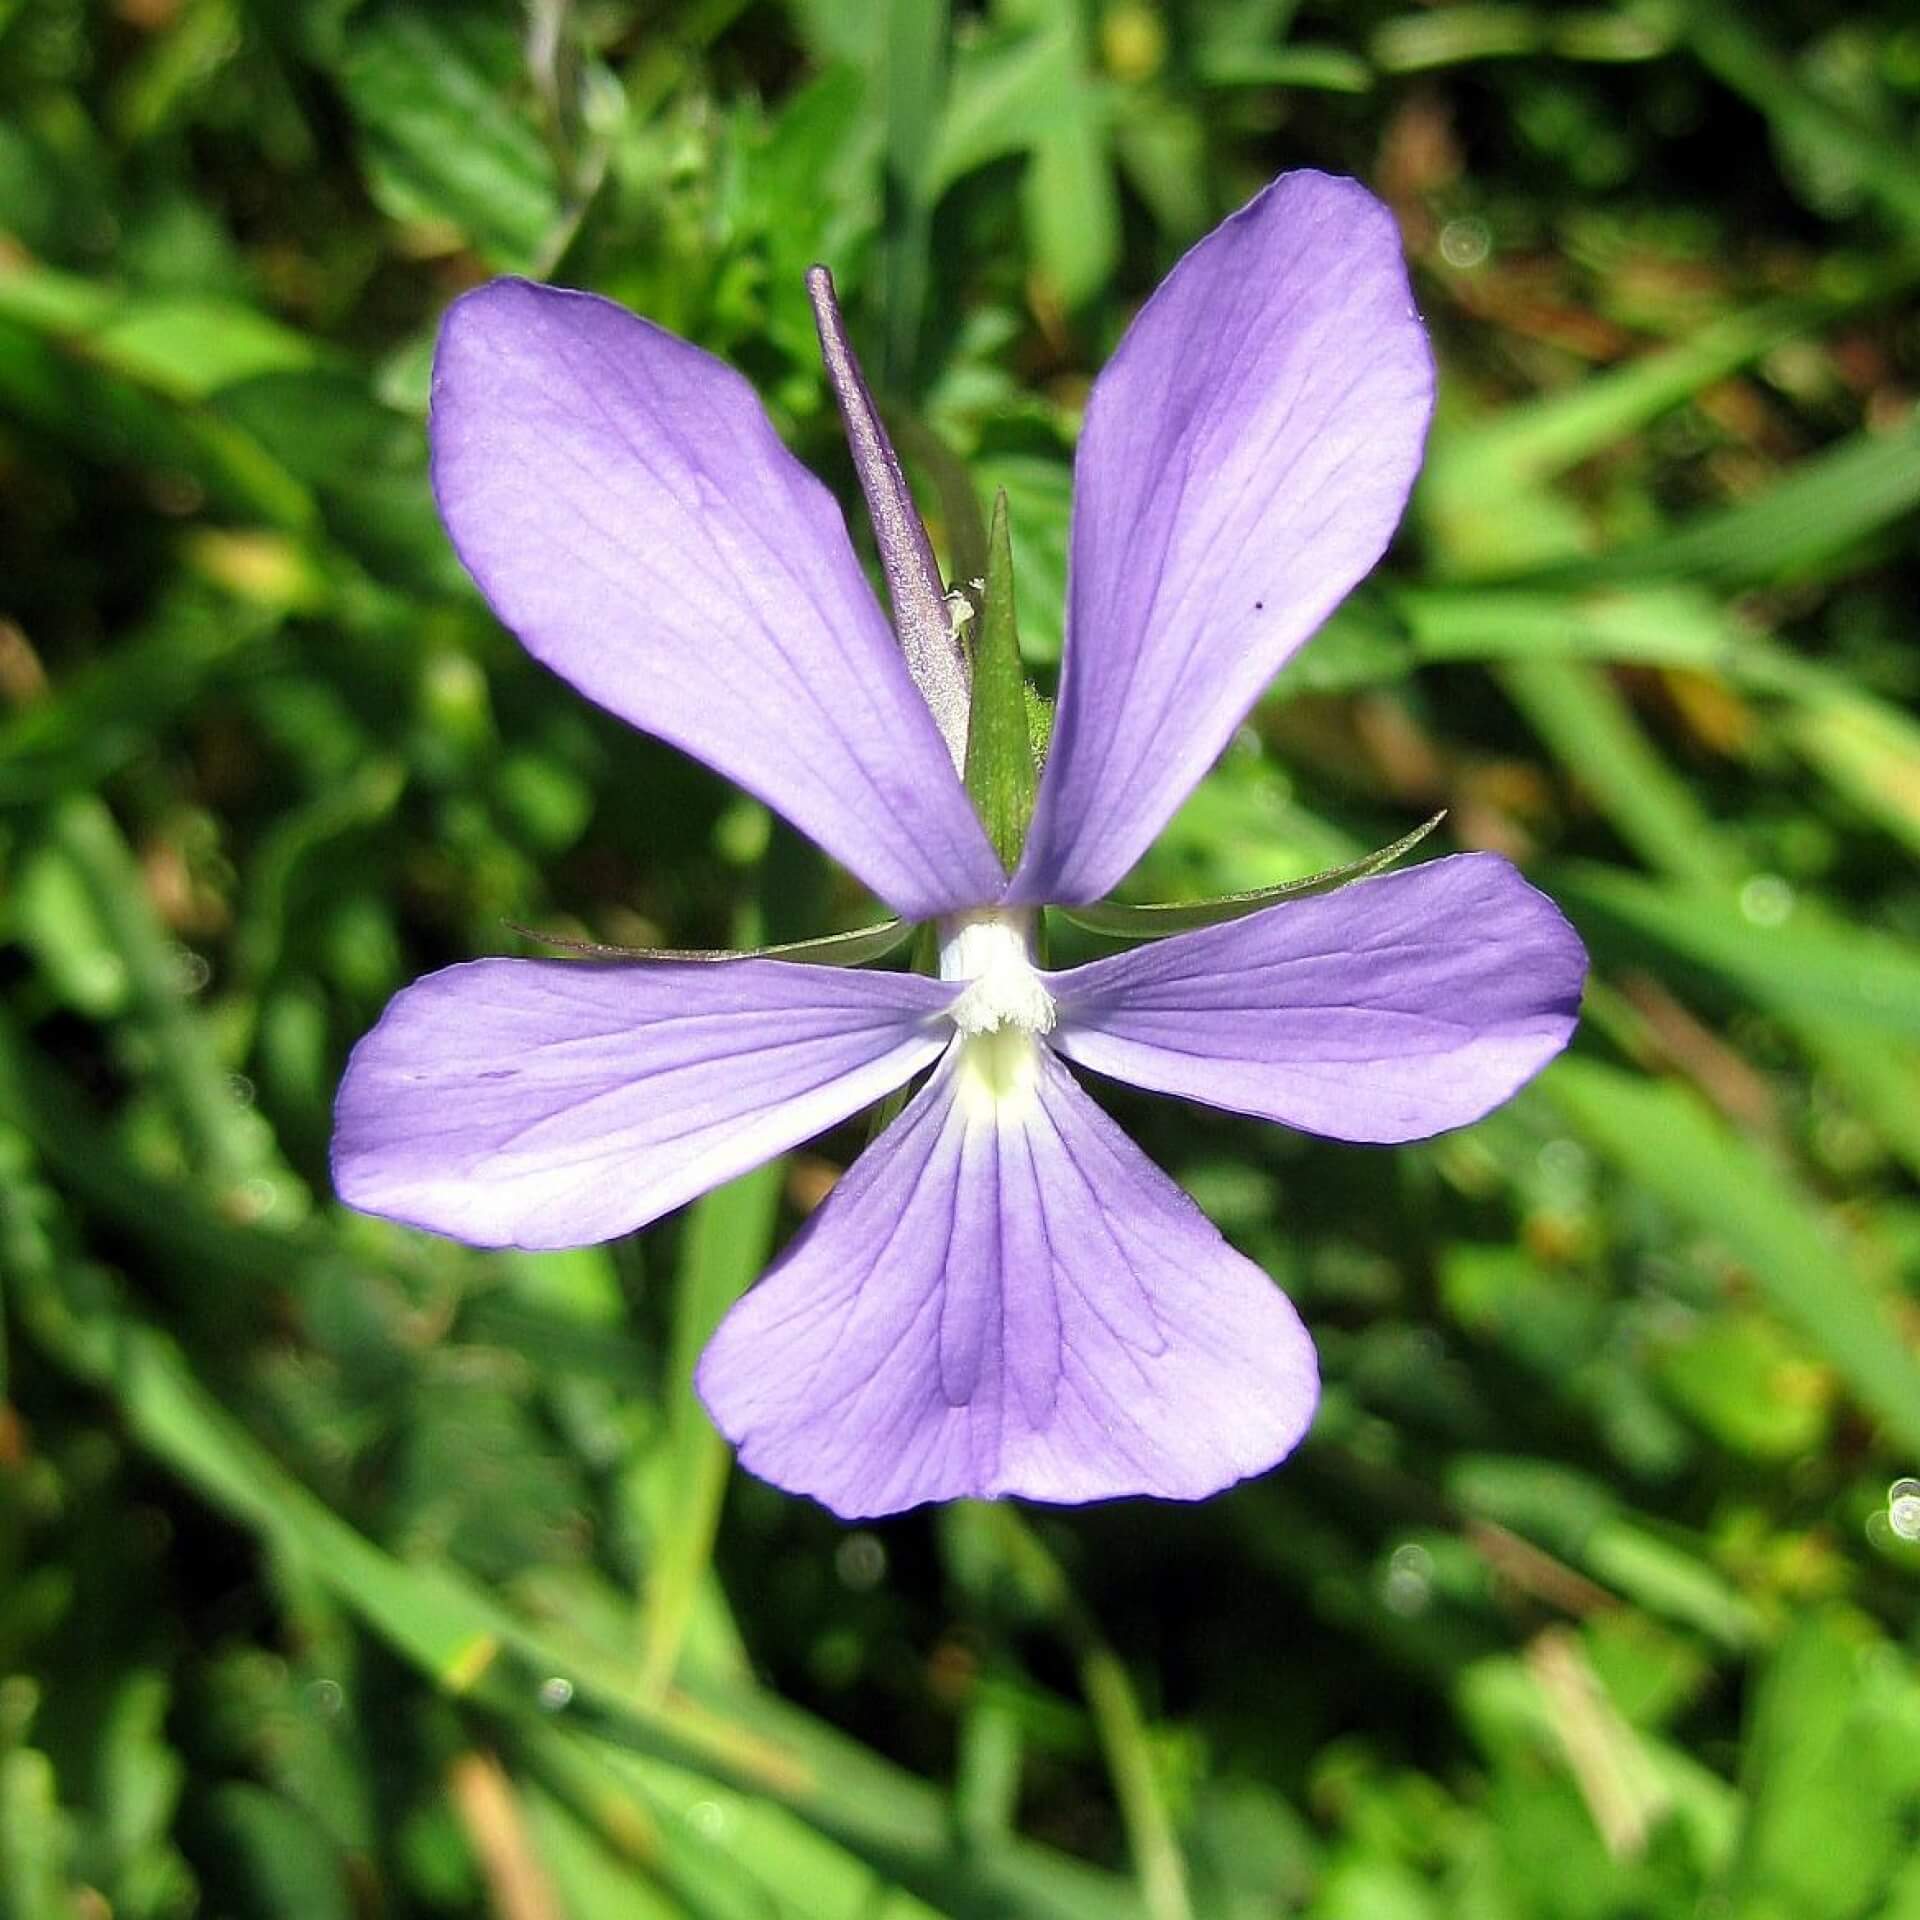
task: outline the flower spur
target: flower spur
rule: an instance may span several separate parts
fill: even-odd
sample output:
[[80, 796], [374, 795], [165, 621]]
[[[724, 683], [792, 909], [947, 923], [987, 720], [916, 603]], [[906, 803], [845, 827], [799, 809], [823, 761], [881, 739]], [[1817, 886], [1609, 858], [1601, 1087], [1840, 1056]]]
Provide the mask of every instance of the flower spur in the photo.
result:
[[[435, 494], [456, 549], [497, 613], [534, 655], [599, 704], [722, 771], [810, 835], [907, 921], [937, 925], [938, 978], [785, 960], [477, 960], [406, 988], [353, 1055], [338, 1099], [336, 1188], [351, 1205], [483, 1246], [564, 1247], [620, 1236], [932, 1072], [717, 1331], [698, 1368], [698, 1391], [750, 1471], [854, 1518], [960, 1496], [1197, 1498], [1277, 1463], [1305, 1433], [1318, 1395], [1314, 1348], [1287, 1300], [1083, 1092], [1069, 1066], [1351, 1142], [1406, 1142], [1475, 1120], [1562, 1049], [1574, 1024], [1586, 957], [1560, 913], [1496, 855], [1460, 855], [1266, 908], [1052, 973], [1033, 954], [1036, 909], [1094, 903], [1123, 877], [1225, 745], [1264, 685], [1378, 558], [1405, 507], [1432, 407], [1432, 366], [1388, 212], [1350, 180], [1285, 175], [1190, 252], [1141, 311], [1093, 389], [1076, 458], [1067, 634], [1055, 728], [1018, 860], [1003, 864], [964, 786], [964, 659], [941, 647], [939, 582], [910, 509], [881, 535], [899, 638], [867, 586], [833, 499], [783, 448], [747, 383], [711, 357], [600, 298], [503, 280], [467, 296], [448, 313], [435, 364], [431, 429]], [[822, 328], [869, 496], [898, 508], [905, 491], [834, 328]]]

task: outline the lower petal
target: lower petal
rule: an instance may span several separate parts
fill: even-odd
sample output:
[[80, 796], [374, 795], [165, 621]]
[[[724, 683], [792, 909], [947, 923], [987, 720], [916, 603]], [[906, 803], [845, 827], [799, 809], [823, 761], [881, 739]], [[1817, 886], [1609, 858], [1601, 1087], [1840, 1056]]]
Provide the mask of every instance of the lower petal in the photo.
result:
[[962, 1041], [897, 1121], [853, 1167], [768, 1276], [730, 1312], [700, 1362], [698, 1391], [752, 1473], [854, 1519], [952, 1498], [1014, 1496], [1066, 1504], [1129, 1495], [1195, 1499], [1277, 1464], [1305, 1434], [1319, 1391], [1313, 1347], [1292, 1306], [1258, 1267], [1230, 1248], [1189, 1199], [1118, 1130], [1052, 1054], [1040, 1049], [1033, 1076], [999, 1099], [971, 1084]]

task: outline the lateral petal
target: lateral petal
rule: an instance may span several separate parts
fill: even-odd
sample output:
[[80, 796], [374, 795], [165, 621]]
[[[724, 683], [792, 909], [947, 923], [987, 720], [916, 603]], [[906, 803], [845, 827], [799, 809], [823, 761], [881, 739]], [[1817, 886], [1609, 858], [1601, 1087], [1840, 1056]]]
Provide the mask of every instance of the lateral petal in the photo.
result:
[[1058, 1009], [1053, 1041], [1068, 1058], [1113, 1078], [1349, 1141], [1388, 1143], [1422, 1138], [1476, 1120], [1516, 1091], [1564, 1047], [1574, 1028], [1586, 969], [1585, 949], [1558, 909], [1497, 854], [1457, 855], [1166, 939], [1044, 978]]
[[1092, 902], [1121, 879], [1210, 766], [1265, 685], [1378, 559], [1399, 520], [1418, 467], [1432, 406], [1433, 368], [1390, 212], [1354, 181], [1306, 171], [1284, 175], [1185, 255], [1138, 315], [1093, 388], [1075, 464], [1067, 638], [1053, 740], [1012, 899], [1067, 904]]
[[1142, 1155], [1043, 1048], [1026, 1093], [995, 1101], [970, 1084], [959, 1044], [897, 1121], [854, 1165], [776, 1266], [727, 1316], [699, 1364], [697, 1389], [748, 1470], [852, 1520], [941, 1499], [1014, 1496], [1067, 1504], [1134, 1494], [1193, 1500], [1276, 1464], [1306, 1431], [1318, 1396], [1313, 1346], [1290, 1304], [1258, 1267], [1231, 1249], [1190, 1200]]
[[749, 383], [713, 357], [599, 297], [502, 279], [463, 297], [447, 312], [436, 353], [431, 424], [433, 482], [442, 517], [459, 555], [501, 619], [537, 658], [607, 710], [697, 757], [780, 811], [908, 919], [993, 901], [1005, 878], [963, 790], [944, 742], [861, 571], [833, 496], [782, 446]]
[[631, 964], [491, 958], [450, 967], [403, 990], [352, 1053], [336, 1104], [333, 1169], [336, 1192], [350, 1206], [477, 1245], [551, 1249], [601, 1242], [628, 1232], [879, 1100], [935, 1059], [951, 1030], [941, 1016], [955, 988], [931, 979], [771, 961]]

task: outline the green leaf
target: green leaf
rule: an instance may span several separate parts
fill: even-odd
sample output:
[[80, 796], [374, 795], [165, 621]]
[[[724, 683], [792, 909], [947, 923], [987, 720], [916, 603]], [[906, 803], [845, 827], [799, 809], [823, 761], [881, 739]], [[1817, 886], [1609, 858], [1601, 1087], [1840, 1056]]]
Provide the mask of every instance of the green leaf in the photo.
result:
[[1863, 432], [1801, 462], [1756, 496], [1696, 517], [1673, 531], [1545, 570], [1556, 580], [1639, 582], [1664, 576], [1707, 578], [1728, 586], [1822, 576], [1866, 539], [1908, 517], [1920, 503], [1920, 424], [1908, 424], [1889, 432]]
[[1811, 153], [1827, 152], [1859, 180], [1884, 209], [1912, 233], [1920, 234], [1920, 175], [1902, 142], [1883, 138], [1802, 84], [1783, 60], [1763, 40], [1732, 0], [1694, 0], [1675, 10], [1676, 24], [1700, 62], [1730, 89], [1743, 96], [1769, 120], [1778, 139]]
[[1523, 660], [1510, 661], [1497, 672], [1501, 686], [1626, 841], [1650, 863], [1705, 889], [1738, 873], [1737, 858], [1724, 832], [1707, 816], [1695, 792], [1653, 746], [1617, 684], [1600, 669], [1577, 661]]
[[931, 171], [941, 192], [977, 168], [1028, 149], [1042, 139], [1057, 109], [1065, 64], [1071, 50], [1069, 24], [1062, 18], [1025, 32], [978, 37], [956, 50], [946, 102], [932, 154]]
[[179, 400], [201, 399], [246, 380], [268, 374], [309, 371], [321, 357], [310, 341], [247, 307], [231, 302], [177, 298], [129, 302], [87, 339], [90, 350], [115, 369]]
[[1031, 0], [1017, 10], [1026, 31], [977, 42], [963, 50], [955, 61], [951, 92], [932, 162], [933, 180], [942, 188], [992, 160], [1020, 152], [1028, 157], [1021, 190], [1023, 214], [1034, 256], [1061, 300], [1075, 306], [1099, 290], [1111, 272], [1119, 244], [1119, 212], [1107, 155], [1107, 111], [1091, 79], [1082, 9], [1070, 0]]
[[[583, 1767], [603, 1767], [618, 1754], [663, 1762], [657, 1781], [721, 1780], [756, 1800], [782, 1802], [808, 1823], [879, 1865], [846, 1874], [846, 1884], [874, 1897], [874, 1873], [907, 1872], [917, 1882], [952, 1885], [952, 1904], [963, 1910], [998, 1908], [1051, 1920], [1138, 1920], [1139, 1910], [1124, 1882], [1026, 1841], [1015, 1841], [989, 1859], [972, 1860], [952, 1852], [944, 1803], [936, 1791], [794, 1708], [758, 1692], [694, 1686], [651, 1704], [636, 1692], [632, 1662], [528, 1622], [463, 1574], [438, 1563], [399, 1560], [335, 1513], [280, 1465], [198, 1380], [173, 1343], [93, 1296], [79, 1308], [59, 1290], [64, 1276], [43, 1272], [18, 1307], [36, 1343], [63, 1367], [113, 1398], [132, 1437], [203, 1498], [284, 1554], [445, 1693], [486, 1705], [525, 1740], [559, 1740]], [[545, 1721], [538, 1682], [549, 1675], [566, 1675], [576, 1688], [569, 1731]], [[235, 1243], [279, 1245], [283, 1261], [306, 1243], [222, 1229]], [[255, 1277], [272, 1263], [265, 1249], [247, 1264]], [[689, 1784], [672, 1789], [672, 1802], [700, 1797]], [[8, 1064], [9, 1036], [0, 1025], [0, 1070]], [[849, 1893], [835, 1912], [863, 1910]]]
[[878, 9], [884, 51], [885, 153], [885, 237], [882, 281], [886, 299], [886, 347], [882, 367], [882, 390], [906, 390], [920, 332], [929, 285], [932, 211], [938, 192], [934, 163], [935, 144], [946, 88], [949, 0], [883, 0]]
[[858, 64], [833, 63], [787, 97], [770, 124], [764, 144], [748, 148], [742, 158], [742, 226], [760, 231], [766, 251], [766, 331], [796, 365], [811, 372], [819, 357], [816, 326], [804, 284], [807, 269], [817, 263], [856, 260], [880, 219], [881, 125], [867, 107], [871, 78]]
[[1217, 87], [1295, 88], [1362, 95], [1372, 89], [1376, 75], [1367, 60], [1341, 47], [1296, 44], [1285, 46], [1249, 46], [1218, 50], [1202, 57], [1198, 75], [1204, 84]]
[[426, 10], [391, 3], [355, 19], [340, 77], [349, 107], [361, 130], [370, 187], [385, 211], [400, 221], [443, 223], [498, 268], [536, 272], [561, 221], [561, 198], [553, 162], [530, 122], [510, 101], [520, 54], [511, 21], [492, 10], [453, 5]]
[[1681, 1217], [1714, 1237], [1748, 1270], [1761, 1294], [1835, 1368], [1861, 1405], [1883, 1424], [1891, 1441], [1909, 1451], [1920, 1451], [1920, 1362], [1886, 1304], [1856, 1270], [1835, 1227], [1821, 1220], [1787, 1174], [1727, 1128], [1700, 1100], [1679, 1085], [1648, 1084], [1623, 1071], [1577, 1058], [1560, 1061], [1543, 1083], [1557, 1105], [1597, 1150]]
[[973, 679], [964, 782], [997, 853], [1010, 874], [1017, 866], [1028, 829], [1035, 795], [1035, 773], [1015, 615], [1014, 579], [1007, 496], [1003, 490], [996, 495], [989, 535], [988, 565], [973, 657]]
[[[1690, 586], [1638, 582], [1598, 590], [1561, 587], [1411, 587], [1395, 593], [1390, 606], [1405, 621], [1405, 639], [1419, 663], [1583, 660], [1739, 673], [1746, 659], [1771, 651], [1730, 618], [1723, 604], [1705, 590]], [[1404, 672], [1402, 664], [1385, 656], [1382, 667]], [[1365, 636], [1379, 645], [1383, 637], [1376, 628]]]
[[1916, 267], [1906, 263], [1852, 278], [1830, 293], [1768, 302], [1723, 315], [1664, 348], [1441, 435], [1420, 482], [1429, 505], [1448, 517], [1472, 513], [1596, 455], [1729, 374], [1850, 309], [1891, 298], [1910, 283]]
[[1827, 1427], [1828, 1375], [1808, 1362], [1803, 1348], [1788, 1338], [1773, 1320], [1752, 1312], [1735, 1312], [1712, 1316], [1661, 1347], [1656, 1360], [1655, 1375], [1674, 1401], [1726, 1448], [1758, 1460], [1783, 1462], [1809, 1455], [1820, 1447]]
[[183, 404], [112, 370], [68, 341], [0, 317], [0, 406], [41, 427], [65, 447], [103, 465], [189, 474], [223, 511], [291, 530], [307, 530], [316, 517], [310, 493], [249, 434], [210, 405]]
[[1061, 659], [1072, 490], [1071, 468], [1066, 458], [1024, 453], [1001, 454], [988, 450], [970, 464], [975, 481], [986, 493], [1003, 489], [1009, 499], [1010, 518], [1017, 519], [1023, 532], [1014, 560], [1016, 599], [1022, 611], [1020, 639], [1023, 659], [1033, 668], [1056, 666]]
[[[684, 1920], [688, 1908], [652, 1882], [646, 1860], [654, 1839], [651, 1822], [635, 1821], [632, 1847], [616, 1847], [588, 1813], [573, 1806], [563, 1795], [534, 1780], [521, 1787], [521, 1797], [532, 1842], [569, 1920]], [[611, 1796], [603, 1796], [602, 1806], [618, 1821]]]
[[1785, 733], [1792, 746], [1820, 771], [1837, 792], [1873, 816], [1915, 856], [1920, 858], [1920, 725], [1907, 714], [1869, 696], [1859, 695], [1837, 679], [1830, 691], [1813, 688], [1785, 721]]
[[[1275, 692], [1334, 691], [1404, 679], [1415, 664], [1586, 662], [1680, 669], [1709, 674], [1781, 704], [1787, 740], [1839, 791], [1920, 852], [1920, 727], [1901, 709], [1854, 684], [1845, 674], [1767, 640], [1719, 596], [1698, 585], [1631, 579], [1623, 564], [1619, 584], [1585, 588], [1563, 574], [1564, 586], [1420, 587], [1397, 590], [1391, 604], [1405, 624], [1359, 618], [1352, 600], [1287, 669]], [[1714, 873], [1733, 874], [1733, 863], [1704, 845], [1699, 809], [1681, 792], [1678, 808], [1663, 798], [1681, 787], [1666, 765], [1626, 740], [1632, 719], [1617, 690], [1587, 675], [1570, 682], [1536, 674], [1508, 679], [1508, 690], [1591, 789], [1616, 809], [1624, 832], [1656, 861], [1686, 872], [1700, 867], [1703, 850]], [[1797, 474], [1781, 481], [1774, 491], [1796, 487]]]
[[1795, 1920], [1843, 1920], [1880, 1910], [1876, 1900], [1910, 1852], [1910, 1825], [1920, 1790], [1920, 1694], [1910, 1662], [1856, 1617], [1831, 1609], [1802, 1618], [1781, 1643], [1754, 1698], [1747, 1735], [1742, 1782], [1750, 1809], [1732, 1873], [1728, 1910], [1742, 1914], [1791, 1914]]
[[229, 1073], [208, 1019], [190, 1000], [182, 979], [180, 955], [160, 919], [133, 852], [105, 803], [90, 795], [72, 795], [55, 807], [48, 824], [49, 847], [69, 866], [92, 909], [98, 936], [121, 964], [133, 1023], [151, 1048], [155, 1079], [173, 1107], [190, 1154], [208, 1177], [226, 1187], [275, 1172], [277, 1159], [269, 1129], [259, 1115], [234, 1100]]
[[287, 1800], [250, 1783], [230, 1781], [216, 1788], [208, 1799], [204, 1813], [217, 1866], [217, 1884], [220, 1908], [245, 1920], [353, 1920], [355, 1905], [349, 1888], [345, 1859], [310, 1815]]
[[136, 1667], [118, 1680], [101, 1729], [98, 1750], [94, 1863], [109, 1867], [108, 1880], [135, 1885], [142, 1874], [167, 1867], [167, 1838], [185, 1782], [186, 1766], [166, 1740], [166, 1725], [172, 1690], [166, 1676], [153, 1668]]
[[1195, 902], [1136, 905], [1113, 902], [1055, 909], [1063, 918], [1089, 932], [1120, 939], [1145, 940], [1231, 921], [1287, 898], [1334, 889], [1378, 873], [1395, 863], [1423, 841], [1445, 818], [1444, 810], [1398, 841], [1354, 861], [1294, 880]]
[[72, 1821], [60, 1805], [53, 1766], [44, 1753], [25, 1747], [0, 1752], [0, 1897], [0, 1910], [20, 1920], [68, 1920], [78, 1907], [65, 1871], [72, 1847]]
[[55, 847], [43, 845], [27, 852], [14, 867], [8, 918], [9, 932], [26, 946], [42, 971], [44, 987], [56, 1001], [99, 1021], [124, 1013], [131, 999], [129, 972], [82, 877]]
[[1084, 81], [1068, 99], [1076, 109], [1035, 148], [1025, 179], [1023, 200], [1034, 252], [1049, 277], [1052, 292], [1068, 308], [1090, 301], [1110, 277], [1120, 246], [1120, 216], [1108, 158], [1105, 123], [1086, 102]]
[[0, 316], [62, 339], [100, 365], [143, 386], [182, 401], [202, 400], [226, 387], [264, 374], [306, 371], [321, 363], [322, 353], [311, 340], [239, 302], [206, 297], [130, 294], [34, 263], [15, 260], [0, 265]]
[[1744, 916], [1731, 890], [1662, 885], [1605, 867], [1581, 865], [1555, 870], [1552, 889], [1596, 943], [1619, 946], [1624, 935], [1637, 958], [1649, 942], [1669, 959], [1677, 959], [1730, 981], [1760, 1003], [1783, 1012], [1809, 1013], [1882, 1033], [1920, 1038], [1920, 954], [1905, 940], [1822, 918], [1813, 908], [1797, 909], [1782, 925], [1760, 924]]

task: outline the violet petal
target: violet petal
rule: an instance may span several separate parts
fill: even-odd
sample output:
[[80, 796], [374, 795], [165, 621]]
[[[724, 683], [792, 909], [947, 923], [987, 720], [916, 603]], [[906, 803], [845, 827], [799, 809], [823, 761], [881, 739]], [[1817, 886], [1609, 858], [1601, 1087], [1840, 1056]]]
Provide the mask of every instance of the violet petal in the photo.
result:
[[834, 499], [782, 446], [748, 382], [709, 355], [601, 298], [504, 279], [461, 298], [445, 316], [435, 362], [431, 427], [434, 492], [455, 547], [499, 616], [537, 657], [606, 709], [694, 755], [776, 808], [908, 919], [994, 900], [1005, 879], [960, 783], [948, 750], [861, 570]]
[[1419, 463], [1432, 403], [1433, 371], [1390, 211], [1353, 181], [1301, 171], [1280, 178], [1188, 253], [1141, 311], [1094, 386], [1076, 459], [1067, 637], [1055, 731], [1013, 899], [1075, 904], [1097, 899], [1125, 874], [1206, 771], [1268, 681], [1378, 559], [1399, 520]]
[[1345, 1140], [1384, 1143], [1422, 1138], [1476, 1120], [1511, 1095], [1566, 1046], [1576, 1019], [1586, 965], [1585, 949], [1556, 906], [1497, 854], [1460, 855], [1354, 883], [1328, 895], [1280, 903], [1236, 921], [1182, 934], [1045, 978], [1058, 1007], [1053, 1041], [1071, 1060], [1114, 1078]]
[[478, 1245], [547, 1248], [587, 1245], [624, 1234], [875, 1102], [932, 1061], [952, 1031], [942, 1016], [955, 988], [922, 977], [750, 959], [724, 965], [487, 959], [447, 968], [404, 989], [353, 1053], [337, 1099], [333, 1162], [336, 1191], [350, 1206]]
[[895, 1512], [930, 1500], [1006, 1496], [1067, 1503], [1137, 1494], [1196, 1499], [1277, 1463], [1305, 1433], [1318, 1396], [1313, 1346], [1286, 1298], [1254, 1264], [1230, 1248], [1189, 1199], [1132, 1144], [1044, 1047], [1036, 1047], [1026, 1092], [997, 1102], [969, 1084], [964, 1044], [957, 1043], [902, 1116], [850, 1170], [777, 1265], [728, 1315], [699, 1363], [697, 1389], [751, 1472], [852, 1518]]

